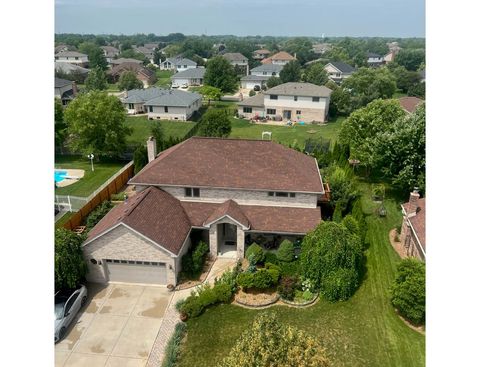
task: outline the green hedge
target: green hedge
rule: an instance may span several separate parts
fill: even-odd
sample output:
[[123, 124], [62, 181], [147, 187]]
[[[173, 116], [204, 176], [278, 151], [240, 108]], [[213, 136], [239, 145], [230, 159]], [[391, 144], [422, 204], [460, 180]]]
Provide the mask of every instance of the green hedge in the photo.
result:
[[178, 359], [179, 349], [180, 345], [183, 338], [186, 333], [187, 328], [185, 323], [178, 323], [175, 327], [174, 333], [170, 339], [166, 347], [165, 351], [165, 355], [164, 359], [162, 363], [162, 367], [175, 367]]

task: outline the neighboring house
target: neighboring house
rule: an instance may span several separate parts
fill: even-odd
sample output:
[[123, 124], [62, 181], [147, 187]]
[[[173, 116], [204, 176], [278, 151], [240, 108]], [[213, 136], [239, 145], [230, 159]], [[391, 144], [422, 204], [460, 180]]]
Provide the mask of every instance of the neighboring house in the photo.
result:
[[139, 65], [141, 65], [144, 63], [140, 60], [131, 58], [120, 58], [116, 59], [112, 59], [110, 63], [113, 65], [120, 65], [124, 63], [135, 63]]
[[64, 44], [57, 44], [59, 45], [55, 46], [55, 54], [57, 54], [63, 51], [74, 51], [77, 49], [73, 46], [72, 46]]
[[397, 52], [401, 50], [401, 47], [399, 46], [397, 41], [392, 42], [386, 43], [387, 47], [388, 47], [390, 52]]
[[155, 81], [155, 73], [151, 70], [137, 63], [126, 62], [119, 65], [113, 66], [108, 72], [107, 70], [107, 75], [111, 78], [114, 83], [118, 82], [119, 79], [122, 74], [127, 71], [131, 71], [135, 73], [136, 77], [143, 83], [145, 88], [151, 86]]
[[154, 50], [158, 49], [159, 43], [145, 43], [143, 47], [144, 47], [152, 51], [156, 51]]
[[325, 64], [324, 70], [327, 72], [329, 79], [337, 83], [341, 83], [344, 79], [348, 78], [354, 71], [355, 73], [355, 68], [345, 63], [341, 62], [331, 62], [326, 65]]
[[82, 247], [88, 267], [87, 280], [100, 283], [113, 281], [153, 284], [178, 284], [182, 257], [192, 245], [202, 240], [208, 244], [211, 257], [243, 258], [247, 246], [263, 237], [270, 242], [280, 243], [283, 239], [296, 240], [315, 228], [321, 221], [321, 210], [318, 203], [327, 197], [316, 159], [272, 141], [193, 137], [156, 155], [156, 139], [150, 138], [147, 143], [149, 162], [128, 184], [134, 185], [137, 193], [112, 209], [90, 232]]
[[327, 43], [318, 43], [312, 45], [312, 50], [315, 54], [319, 55], [323, 55], [323, 54], [331, 49], [331, 44]]
[[257, 67], [251, 69], [250, 73], [252, 74], [250, 75], [263, 76], [268, 76], [266, 77], [276, 76], [278, 77], [284, 65], [272, 64], [264, 64]]
[[172, 83], [172, 87], [176, 88], [177, 87], [181, 87], [198, 86], [203, 85], [203, 80], [206, 69], [203, 67], [194, 68], [185, 70], [174, 74], [171, 78]]
[[202, 106], [202, 96], [197, 93], [193, 93], [180, 90], [172, 90], [157, 88], [150, 88], [146, 89], [138, 89], [128, 91], [126, 97], [120, 99], [129, 114], [147, 113], [148, 119], [161, 119], [186, 121]]
[[367, 65], [370, 67], [376, 67], [380, 66], [384, 64], [384, 61], [383, 56], [379, 55], [378, 54], [369, 52], [368, 54], [367, 52]]
[[400, 236], [400, 241], [403, 246], [408, 256], [413, 256], [424, 261], [426, 257], [425, 223], [426, 213], [426, 202], [425, 198], [420, 199], [420, 196], [417, 189], [410, 194], [409, 202], [402, 204], [403, 221]]
[[255, 50], [253, 53], [253, 59], [258, 60], [262, 60], [266, 58], [270, 55], [271, 52], [269, 50], [265, 49], [258, 49], [260, 50]]
[[325, 122], [327, 119], [330, 100], [331, 90], [324, 86], [318, 86], [310, 83], [290, 82], [273, 87], [262, 94], [258, 94], [241, 102], [238, 103], [238, 114], [247, 118], [265, 117], [281, 121], [281, 120], [307, 123], [316, 122]]
[[101, 46], [100, 48], [103, 50], [105, 58], [107, 62], [107, 63], [111, 64], [115, 57], [119, 55], [120, 53], [119, 49], [115, 48], [117, 47], [109, 46]]
[[261, 62], [264, 64], [271, 64], [284, 65], [291, 61], [296, 59], [295, 57], [284, 51], [280, 51], [272, 56], [264, 59]]
[[66, 106], [70, 101], [74, 99], [78, 92], [77, 89], [76, 83], [69, 80], [59, 78], [55, 78], [54, 87], [55, 98], [57, 98], [61, 100], [63, 106]]
[[176, 72], [184, 71], [190, 69], [197, 68], [197, 63], [189, 59], [180, 57], [176, 57], [172, 58], [168, 58], [164, 61], [160, 63], [160, 69], [163, 70], [170, 70]]
[[390, 51], [390, 52], [386, 54], [383, 58], [384, 62], [388, 64], [388, 63], [393, 62], [398, 52], [399, 51]]
[[417, 107], [423, 103], [425, 101], [417, 97], [402, 97], [398, 99], [398, 100], [401, 106], [408, 114], [413, 114]]
[[243, 55], [240, 53], [224, 53], [222, 56], [229, 61], [230, 64], [234, 67], [238, 74], [243, 75], [248, 75], [249, 73], [249, 69], [248, 58]]
[[144, 46], [140, 46], [135, 48], [134, 47], [134, 51], [140, 53], [144, 55], [149, 62], [153, 64], [154, 54], [154, 49], [148, 48]]
[[76, 51], [62, 51], [56, 54], [55, 55], [55, 61], [64, 62], [75, 64], [79, 66], [86, 67], [88, 66], [88, 57], [86, 54], [80, 53]]
[[265, 86], [267, 82], [270, 77], [268, 76], [251, 75], [242, 76], [240, 80], [241, 84], [241, 88], [248, 89], [255, 89], [256, 86], [258, 90]]
[[55, 62], [55, 70], [56, 72], [60, 72], [66, 74], [78, 73], [84, 75], [89, 74], [87, 73], [91, 70], [82, 67], [75, 64], [64, 62]]

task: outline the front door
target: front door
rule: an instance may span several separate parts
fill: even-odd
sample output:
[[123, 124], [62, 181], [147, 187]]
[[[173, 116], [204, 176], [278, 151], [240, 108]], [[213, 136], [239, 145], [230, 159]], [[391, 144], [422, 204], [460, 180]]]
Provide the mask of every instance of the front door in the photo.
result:
[[287, 120], [291, 119], [291, 110], [284, 110], [283, 113], [283, 118], [285, 119], [289, 119]]

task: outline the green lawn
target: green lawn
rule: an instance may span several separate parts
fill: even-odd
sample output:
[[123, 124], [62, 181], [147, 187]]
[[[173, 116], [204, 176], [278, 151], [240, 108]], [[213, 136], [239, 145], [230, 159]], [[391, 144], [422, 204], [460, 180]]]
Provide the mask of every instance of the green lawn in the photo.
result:
[[70, 195], [74, 196], [87, 197], [97, 189], [127, 163], [125, 162], [94, 162], [94, 173], [91, 170], [90, 160], [85, 157], [77, 156], [55, 156], [55, 168], [68, 169], [81, 169], [85, 170], [85, 175], [77, 182], [71, 185], [61, 188], [55, 188], [55, 194], [60, 195]]
[[[388, 230], [401, 223], [401, 213], [397, 202], [389, 198], [385, 203], [388, 213], [386, 218], [379, 218], [373, 213], [377, 205], [370, 200], [369, 185], [362, 182], [360, 189], [364, 192], [363, 203], [365, 212], [370, 214], [367, 219], [368, 228], [367, 237], [370, 246], [366, 252], [367, 258], [367, 273], [361, 286], [352, 298], [346, 302], [332, 303], [321, 300], [313, 306], [305, 309], [296, 309], [278, 305], [270, 309], [277, 312], [281, 320], [304, 330], [316, 338], [324, 346], [333, 366], [367, 366], [371, 367], [402, 366], [425, 366], [425, 337], [405, 325], [395, 313], [389, 301], [388, 290], [394, 278], [395, 268], [399, 258], [390, 245], [388, 239]], [[246, 309], [232, 305], [220, 305], [207, 310], [201, 317], [187, 321], [188, 333], [181, 352], [179, 367], [196, 366], [213, 366], [226, 356], [242, 332], [247, 329], [253, 318], [259, 311]]]
[[[150, 129], [152, 122], [148, 120], [146, 116], [132, 117], [134, 116], [128, 116], [125, 124], [133, 129], [133, 133], [127, 139], [127, 144], [136, 144], [138, 143], [145, 144], [148, 137], [151, 136]], [[197, 123], [191, 122], [163, 120], [158, 120], [162, 127], [166, 138], [173, 137], [177, 138], [182, 137]]]
[[154, 86], [161, 87], [169, 87], [171, 82], [170, 78], [173, 74], [173, 72], [168, 70], [162, 70], [158, 69], [154, 72], [156, 73], [157, 81]]
[[69, 221], [69, 219], [76, 213], [72, 212], [67, 212], [59, 219], [55, 222], [55, 228], [61, 228], [65, 223]]

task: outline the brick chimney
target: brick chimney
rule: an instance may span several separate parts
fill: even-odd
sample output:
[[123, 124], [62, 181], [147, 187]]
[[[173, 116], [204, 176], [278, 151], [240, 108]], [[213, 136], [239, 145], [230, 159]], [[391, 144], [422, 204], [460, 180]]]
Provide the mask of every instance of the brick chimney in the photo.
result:
[[413, 192], [410, 193], [410, 196], [407, 209], [407, 213], [408, 217], [412, 217], [416, 215], [417, 210], [418, 206], [418, 201], [420, 197], [420, 195], [418, 191], [418, 188], [414, 188]]
[[75, 97], [78, 93], [78, 90], [77, 85], [75, 81], [72, 81], [72, 86], [73, 94]]
[[148, 162], [150, 162], [154, 160], [157, 154], [156, 139], [152, 136], [150, 136], [147, 141], [147, 148], [148, 158]]

